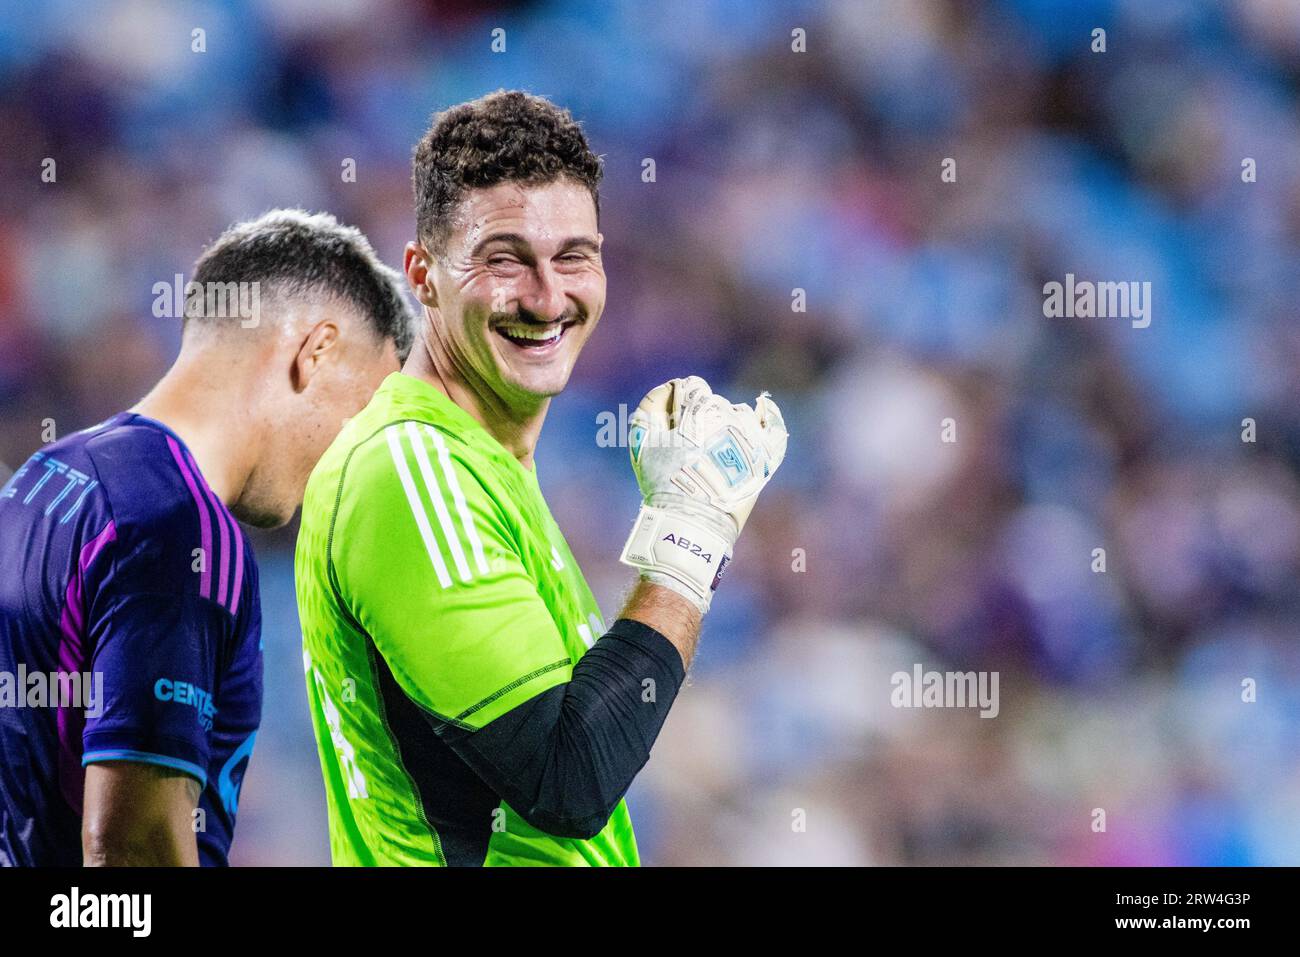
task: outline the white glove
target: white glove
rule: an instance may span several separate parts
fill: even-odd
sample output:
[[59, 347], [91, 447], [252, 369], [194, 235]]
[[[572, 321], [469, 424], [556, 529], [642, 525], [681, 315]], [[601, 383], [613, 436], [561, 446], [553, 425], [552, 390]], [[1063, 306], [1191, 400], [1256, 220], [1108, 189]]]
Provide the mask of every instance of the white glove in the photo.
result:
[[788, 435], [779, 409], [766, 392], [757, 397], [754, 407], [732, 403], [713, 392], [701, 377], [673, 379], [649, 392], [630, 417], [628, 438], [632, 463], [644, 501], [619, 560], [641, 570], [642, 577], [680, 593], [705, 613], [757, 496], [784, 459]]

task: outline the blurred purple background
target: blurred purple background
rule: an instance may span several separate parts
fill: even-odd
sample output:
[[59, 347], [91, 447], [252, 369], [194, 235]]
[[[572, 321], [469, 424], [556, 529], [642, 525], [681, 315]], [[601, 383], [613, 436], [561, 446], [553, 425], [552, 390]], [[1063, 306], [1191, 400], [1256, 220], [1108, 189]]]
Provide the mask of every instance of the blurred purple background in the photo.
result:
[[[768, 388], [781, 402], [793, 435], [787, 462], [752, 518], [710, 617], [694, 672], [629, 800], [646, 862], [660, 864], [1300, 864], [1300, 350], [1300, 3], [1273, 1], [1078, 0], [614, 3], [237, 2], [45, 0], [0, 11], [0, 477], [40, 446], [44, 418], [69, 433], [136, 402], [172, 360], [179, 328], [151, 314], [153, 283], [172, 281], [227, 224], [279, 205], [328, 210], [363, 229], [392, 265], [414, 230], [408, 158], [432, 111], [504, 86], [545, 94], [574, 111], [607, 164], [602, 200], [609, 307], [567, 393], [553, 404], [537, 458], [542, 485], [609, 619], [630, 580], [615, 558], [639, 500], [623, 449], [599, 446], [597, 420], [671, 375], [700, 374], [737, 401]], [[305, 702], [292, 579], [293, 528], [254, 537], [262, 568], [267, 684], [264, 722], [241, 801], [235, 863], [327, 863], [323, 792]], [[890, 707], [890, 674], [913, 667], [1000, 672], [1000, 715]], [[1044, 319], [1043, 284], [1065, 277], [1153, 283], [1151, 327], [1116, 319]], [[956, 419], [958, 442], [940, 443], [940, 420]], [[56, 158], [58, 183], [40, 182], [43, 158]], [[957, 183], [940, 181], [944, 157], [957, 160]], [[807, 30], [807, 53], [791, 51], [792, 29]], [[1090, 51], [1095, 27], [1107, 30], [1107, 53]], [[1093, 808], [1107, 810], [1107, 833], [1091, 831]], [[190, 52], [193, 28], [206, 30], [206, 53]], [[1107, 572], [1090, 570], [1095, 547], [1107, 549]], [[1257, 681], [1258, 701], [1242, 702], [1242, 679]], [[1258, 442], [1240, 440], [1246, 417], [1257, 421]], [[492, 29], [505, 29], [506, 52], [491, 52]], [[1244, 158], [1256, 160], [1258, 182], [1242, 182]], [[791, 311], [793, 289], [806, 290], [807, 312]], [[655, 159], [656, 182], [642, 182], [642, 159]], [[344, 158], [356, 160], [356, 183], [341, 179]]]

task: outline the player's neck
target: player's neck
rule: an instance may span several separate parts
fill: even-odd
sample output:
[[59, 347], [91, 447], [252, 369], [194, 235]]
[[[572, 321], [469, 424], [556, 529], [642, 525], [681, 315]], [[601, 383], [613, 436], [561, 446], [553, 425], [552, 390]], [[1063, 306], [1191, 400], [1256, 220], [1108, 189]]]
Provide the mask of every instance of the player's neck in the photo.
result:
[[541, 399], [533, 406], [522, 409], [510, 407], [489, 389], [480, 388], [448, 369], [439, 369], [423, 348], [413, 350], [402, 371], [432, 385], [473, 418], [528, 470], [533, 471], [534, 453], [549, 405], [549, 399]]
[[189, 449], [209, 487], [229, 507], [233, 507], [243, 493], [261, 446], [262, 436], [248, 410], [248, 396], [256, 393], [251, 389], [245, 390], [226, 374], [219, 383], [214, 381], [207, 370], [196, 363], [179, 360], [131, 411], [160, 422], [176, 433]]

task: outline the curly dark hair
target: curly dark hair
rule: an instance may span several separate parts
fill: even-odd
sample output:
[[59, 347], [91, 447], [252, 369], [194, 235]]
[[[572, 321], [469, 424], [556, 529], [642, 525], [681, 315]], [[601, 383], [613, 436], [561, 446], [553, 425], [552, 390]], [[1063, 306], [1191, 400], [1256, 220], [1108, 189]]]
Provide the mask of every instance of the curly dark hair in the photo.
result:
[[418, 238], [432, 251], [442, 251], [450, 232], [452, 213], [468, 191], [510, 181], [539, 186], [566, 177], [589, 189], [599, 217], [598, 187], [603, 173], [600, 159], [590, 150], [585, 135], [570, 113], [541, 97], [521, 91], [498, 91], [434, 114], [431, 127], [414, 150], [413, 173]]

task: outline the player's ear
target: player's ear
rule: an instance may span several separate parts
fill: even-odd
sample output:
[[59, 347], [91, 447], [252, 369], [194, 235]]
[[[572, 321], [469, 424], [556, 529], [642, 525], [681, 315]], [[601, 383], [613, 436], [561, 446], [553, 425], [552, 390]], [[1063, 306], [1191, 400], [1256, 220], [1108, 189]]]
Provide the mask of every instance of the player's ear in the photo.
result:
[[407, 243], [404, 252], [404, 271], [408, 281], [418, 301], [423, 305], [430, 308], [437, 308], [438, 302], [431, 269], [432, 257], [421, 243], [414, 241]]
[[333, 320], [323, 320], [312, 327], [303, 341], [295, 357], [291, 373], [292, 386], [295, 392], [301, 392], [305, 390], [313, 377], [319, 371], [330, 352], [338, 347], [339, 339], [339, 328]]

